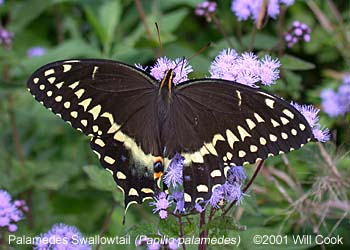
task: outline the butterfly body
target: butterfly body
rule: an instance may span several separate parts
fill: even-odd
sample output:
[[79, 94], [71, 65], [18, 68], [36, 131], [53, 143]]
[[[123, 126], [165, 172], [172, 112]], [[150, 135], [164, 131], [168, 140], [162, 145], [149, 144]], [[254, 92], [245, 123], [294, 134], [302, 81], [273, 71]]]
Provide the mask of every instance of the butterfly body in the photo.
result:
[[314, 138], [311, 129], [304, 117], [291, 105], [283, 100], [266, 92], [237, 83], [219, 79], [196, 79], [174, 84], [174, 69], [165, 71], [163, 79], [159, 81], [147, 73], [137, 68], [115, 61], [91, 59], [60, 61], [46, 65], [34, 72], [28, 81], [28, 88], [37, 100], [75, 128], [91, 137], [91, 147], [97, 155], [103, 167], [111, 171], [118, 186], [124, 193], [126, 207], [133, 203], [140, 203], [152, 197], [161, 187], [161, 176], [176, 153], [183, 155], [185, 159], [183, 173], [184, 197], [186, 204], [192, 205], [196, 202], [208, 199], [216, 186], [225, 182], [228, 169], [233, 166], [254, 162], [299, 148]]

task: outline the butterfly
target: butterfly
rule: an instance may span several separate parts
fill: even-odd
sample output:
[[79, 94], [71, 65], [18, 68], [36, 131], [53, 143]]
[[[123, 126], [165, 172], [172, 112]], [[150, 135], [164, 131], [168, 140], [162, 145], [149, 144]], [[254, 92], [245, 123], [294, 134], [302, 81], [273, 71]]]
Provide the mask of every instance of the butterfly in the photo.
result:
[[185, 207], [190, 207], [203, 200], [208, 200], [216, 187], [225, 182], [227, 173], [231, 167], [260, 161], [272, 156], [288, 152], [299, 148], [314, 138], [312, 129], [302, 114], [289, 103], [278, 97], [258, 89], [227, 80], [206, 78], [185, 81], [174, 85], [175, 70], [171, 69], [165, 71], [163, 79], [159, 81], [141, 69], [116, 61], [97, 59], [80, 59], [53, 62], [40, 68], [33, 73], [27, 83], [29, 90], [36, 100], [75, 128], [91, 138], [90, 145], [103, 167], [111, 172], [117, 185], [124, 194], [126, 210], [132, 203], [141, 203], [153, 197], [162, 187], [162, 176], [175, 154], [180, 154], [184, 157], [183, 178]]

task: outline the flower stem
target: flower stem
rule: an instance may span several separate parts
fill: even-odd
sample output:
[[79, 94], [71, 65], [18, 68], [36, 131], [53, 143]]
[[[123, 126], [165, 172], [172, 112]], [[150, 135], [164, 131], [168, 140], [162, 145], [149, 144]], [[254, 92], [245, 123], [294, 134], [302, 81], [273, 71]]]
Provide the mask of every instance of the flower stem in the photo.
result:
[[247, 184], [242, 190], [244, 193], [247, 191], [254, 181], [256, 177], [260, 171], [263, 166], [264, 160], [260, 160], [262, 161], [259, 161], [254, 171], [253, 175]]
[[198, 246], [198, 250], [206, 250], [206, 244], [201, 240], [206, 237], [207, 231], [208, 230], [203, 230], [203, 228], [205, 225], [206, 218], [205, 217], [206, 215], [205, 210], [201, 213], [200, 214], [200, 234], [199, 236], [200, 240], [200, 244]]
[[140, 0], [134, 0], [135, 4], [136, 5], [139, 16], [144, 26], [146, 32], [149, 38], [150, 39], [154, 38], [153, 37], [149, 26], [147, 22], [146, 17], [142, 4]]
[[230, 47], [233, 48], [233, 45], [228, 37], [227, 33], [224, 28], [222, 24], [218, 18], [213, 14], [209, 16], [211, 17], [215, 24], [222, 34]]
[[[184, 237], [184, 230], [183, 226], [182, 217], [181, 215], [176, 216], [178, 217], [179, 225], [179, 233], [180, 231], [179, 237], [182, 238]], [[185, 250], [186, 250], [186, 246], [184, 242], [182, 245], [182, 249]]]
[[8, 243], [6, 239], [7, 237], [6, 232], [3, 228], [1, 231], [0, 229], [0, 246], [4, 246], [0, 249], [8, 250], [10, 249], [10, 245]]
[[284, 51], [284, 34], [283, 30], [284, 26], [284, 22], [286, 10], [286, 7], [282, 6], [281, 5], [281, 9], [280, 14], [278, 18], [278, 55], [280, 59], [283, 55]]
[[[8, 109], [8, 113], [10, 121], [10, 124], [12, 132], [12, 139], [19, 162], [23, 165], [24, 169], [23, 173], [27, 176], [26, 168], [24, 167], [25, 161], [26, 161], [24, 152], [21, 141], [20, 134], [18, 129], [17, 122], [14, 109], [15, 104], [14, 103], [14, 98], [12, 94], [8, 94], [10, 95], [7, 97]], [[24, 198], [29, 208], [28, 212], [27, 213], [28, 223], [28, 227], [31, 229], [35, 228], [34, 227], [34, 220], [32, 210], [32, 196], [33, 188], [29, 188], [24, 194]], [[6, 82], [10, 82], [10, 69], [8, 65], [5, 65], [4, 78]]]
[[255, 40], [257, 31], [257, 27], [255, 25], [253, 29], [254, 30], [252, 30], [250, 43], [249, 47], [249, 51], [252, 51], [254, 47]]
[[[113, 213], [116, 205], [117, 204], [116, 201], [113, 200], [110, 211], [109, 212], [106, 217], [100, 233], [100, 237], [103, 237], [105, 234], [108, 228], [108, 226], [109, 224]], [[101, 246], [100, 241], [96, 246], [96, 250], [99, 250]]]

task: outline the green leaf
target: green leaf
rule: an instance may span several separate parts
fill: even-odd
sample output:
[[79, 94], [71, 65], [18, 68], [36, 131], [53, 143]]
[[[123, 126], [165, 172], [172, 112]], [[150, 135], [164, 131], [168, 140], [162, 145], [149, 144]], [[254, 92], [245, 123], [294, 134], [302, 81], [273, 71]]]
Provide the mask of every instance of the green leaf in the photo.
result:
[[[254, 46], [253, 44], [254, 49], [265, 50], [269, 50], [273, 48], [277, 45], [278, 41], [278, 40], [275, 36], [259, 33], [257, 33], [254, 39]], [[251, 35], [250, 33], [243, 37], [242, 41], [244, 45], [245, 48], [249, 48], [250, 47], [251, 39]]]
[[159, 24], [161, 29], [163, 28], [161, 27], [166, 27], [166, 31], [168, 32], [172, 32], [176, 30], [189, 12], [188, 9], [182, 8], [177, 10], [176, 10], [169, 13], [163, 16]]
[[162, 9], [168, 9], [176, 7], [176, 6], [187, 5], [193, 8], [195, 8], [199, 2], [198, 0], [179, 0], [175, 1], [160, 1], [159, 3]]
[[92, 7], [88, 5], [84, 5], [84, 9], [87, 20], [95, 32], [100, 42], [103, 44], [106, 42], [107, 35], [105, 29], [99, 20]]
[[102, 168], [98, 166], [92, 165], [82, 167], [87, 174], [89, 176], [91, 185], [95, 188], [100, 190], [107, 191], [112, 191], [112, 192], [116, 190], [116, 184], [113, 179], [113, 178], [109, 172]]
[[25, 28], [28, 25], [43, 12], [49, 7], [54, 4], [61, 2], [65, 2], [63, 0], [59, 1], [47, 1], [37, 0], [34, 0], [30, 1], [21, 1], [14, 5], [12, 9], [12, 18], [11, 16], [12, 21], [9, 27], [9, 30], [15, 33], [19, 32]]
[[235, 223], [233, 218], [228, 216], [223, 217], [221, 216], [215, 216], [210, 222], [206, 224], [204, 228], [206, 229], [210, 229], [213, 234], [217, 236], [226, 235], [227, 235], [229, 230], [238, 231], [244, 230], [246, 229], [245, 226], [242, 226]]
[[50, 62], [66, 59], [72, 58], [91, 57], [95, 57], [97, 58], [102, 56], [99, 51], [82, 40], [78, 39], [73, 40], [68, 40], [53, 49], [48, 50], [47, 53], [42, 56], [38, 57], [26, 58], [21, 60], [20, 67], [15, 69], [12, 73], [13, 76], [17, 76], [21, 74], [28, 76], [27, 75], [32, 72], [39, 67]]
[[[68, 182], [70, 178], [77, 175], [81, 171], [80, 166], [73, 163], [61, 162], [46, 162], [42, 165], [40, 164], [36, 164], [37, 172], [42, 170], [38, 168], [42, 168], [46, 171], [45, 175], [41, 176], [37, 173], [34, 177], [34, 186], [42, 190], [58, 190], [62, 187]], [[36, 173], [33, 170], [32, 172]]]
[[115, 30], [120, 20], [121, 15], [122, 11], [122, 7], [120, 3], [120, 1], [116, 0], [112, 1], [108, 1], [104, 4], [103, 4], [99, 10], [99, 18], [101, 26], [104, 30], [105, 37], [103, 37], [103, 41], [104, 51], [108, 53], [109, 53]]
[[179, 225], [177, 219], [173, 216], [169, 216], [169, 217], [165, 219], [161, 219], [159, 223], [159, 229], [162, 234], [167, 235], [170, 237], [177, 237], [179, 234]]
[[158, 230], [157, 225], [158, 224], [152, 223], [139, 223], [141, 224], [136, 224], [129, 229], [128, 232], [131, 236], [135, 237], [141, 235], [145, 235], [149, 236], [154, 235], [155, 237]]
[[315, 65], [311, 63], [298, 58], [291, 55], [285, 54], [280, 60], [283, 69], [294, 70], [307, 70], [314, 69], [315, 67]]

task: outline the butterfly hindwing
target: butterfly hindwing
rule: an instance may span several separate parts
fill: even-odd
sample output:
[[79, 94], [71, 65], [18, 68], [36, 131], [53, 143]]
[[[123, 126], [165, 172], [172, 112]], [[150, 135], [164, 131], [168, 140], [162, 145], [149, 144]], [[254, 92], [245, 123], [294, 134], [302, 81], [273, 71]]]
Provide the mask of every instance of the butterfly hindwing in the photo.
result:
[[131, 151], [127, 149], [123, 143], [116, 140], [111, 137], [105, 138], [94, 137], [90, 142], [91, 148], [98, 157], [102, 166], [113, 174], [114, 179], [124, 195], [126, 209], [133, 203], [141, 203], [145, 200], [151, 198], [158, 188], [154, 180], [153, 163], [151, 159], [147, 162], [142, 162], [139, 160], [133, 158]]
[[183, 172], [184, 180], [184, 198], [186, 206], [191, 207], [196, 203], [209, 200], [212, 192], [217, 186], [224, 183], [226, 179], [225, 174], [227, 170], [224, 165], [222, 160], [213, 155], [207, 154], [203, 156], [203, 162], [193, 162], [192, 160], [188, 162], [185, 161], [185, 164]]

